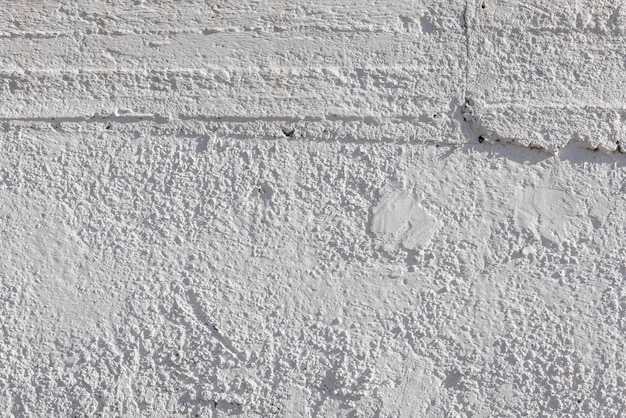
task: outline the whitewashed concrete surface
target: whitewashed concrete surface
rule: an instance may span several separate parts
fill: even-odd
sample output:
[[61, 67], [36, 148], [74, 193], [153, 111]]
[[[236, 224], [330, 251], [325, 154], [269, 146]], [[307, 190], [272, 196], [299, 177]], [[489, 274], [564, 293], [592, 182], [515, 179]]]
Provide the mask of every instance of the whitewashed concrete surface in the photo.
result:
[[37, 417], [619, 417], [626, 408], [626, 160], [624, 141], [626, 61], [626, 6], [619, 1], [555, 0], [348, 1], [86, 1], [0, 1], [0, 371], [0, 416]]

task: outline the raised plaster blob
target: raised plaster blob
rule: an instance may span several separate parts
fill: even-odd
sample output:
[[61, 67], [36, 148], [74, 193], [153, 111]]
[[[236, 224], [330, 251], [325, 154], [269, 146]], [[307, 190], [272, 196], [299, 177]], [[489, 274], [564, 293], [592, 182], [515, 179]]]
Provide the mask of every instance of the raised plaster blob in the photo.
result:
[[405, 249], [412, 250], [424, 247], [429, 243], [438, 228], [437, 219], [420, 206], [418, 202], [410, 195], [402, 191], [394, 191], [384, 196], [380, 202], [373, 210], [373, 216], [371, 230], [377, 235], [388, 243], [402, 245]]
[[514, 206], [514, 214], [516, 226], [522, 229], [528, 230], [538, 239], [544, 239], [556, 243], [562, 242], [566, 237], [569, 223], [575, 218], [577, 214], [575, 202], [564, 191], [551, 188], [533, 187], [529, 187], [516, 190]]

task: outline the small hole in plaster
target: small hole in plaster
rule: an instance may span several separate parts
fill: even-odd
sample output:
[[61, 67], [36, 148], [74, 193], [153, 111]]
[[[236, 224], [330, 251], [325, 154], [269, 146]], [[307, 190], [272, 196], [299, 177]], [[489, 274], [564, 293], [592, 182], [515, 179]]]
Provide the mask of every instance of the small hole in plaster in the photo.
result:
[[295, 130], [294, 128], [290, 128], [284, 127], [282, 129], [283, 134], [288, 137], [292, 137], [295, 132]]

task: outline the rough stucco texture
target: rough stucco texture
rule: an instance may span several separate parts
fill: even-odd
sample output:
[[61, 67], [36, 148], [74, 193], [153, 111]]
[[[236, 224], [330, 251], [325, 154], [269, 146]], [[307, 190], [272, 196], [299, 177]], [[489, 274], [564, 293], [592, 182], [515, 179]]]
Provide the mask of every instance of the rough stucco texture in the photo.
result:
[[582, 0], [318, 1], [3, 1], [0, 21], [0, 413], [4, 416], [45, 417], [268, 417], [498, 417], [539, 416], [618, 417], [626, 408], [626, 155], [626, 7], [619, 1]]

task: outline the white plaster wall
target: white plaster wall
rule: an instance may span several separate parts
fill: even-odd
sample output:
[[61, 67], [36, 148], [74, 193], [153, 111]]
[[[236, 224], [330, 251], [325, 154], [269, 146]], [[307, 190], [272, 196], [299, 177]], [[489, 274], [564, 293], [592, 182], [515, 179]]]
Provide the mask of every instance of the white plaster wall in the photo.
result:
[[536, 416], [619, 417], [626, 408], [626, 154], [626, 4], [613, 0], [290, 1], [2, 0], [0, 6], [0, 406], [2, 416], [47, 417], [270, 417], [503, 417]]

